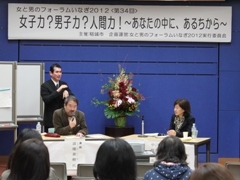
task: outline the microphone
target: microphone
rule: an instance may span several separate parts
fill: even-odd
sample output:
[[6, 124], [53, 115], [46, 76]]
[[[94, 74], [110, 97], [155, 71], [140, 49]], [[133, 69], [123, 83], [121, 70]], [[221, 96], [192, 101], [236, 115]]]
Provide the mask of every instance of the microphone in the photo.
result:
[[144, 115], [142, 115], [142, 136], [144, 133]]
[[73, 112], [71, 118], [72, 116], [72, 122], [74, 120], [75, 116], [75, 112]]
[[142, 115], [142, 134], [137, 137], [146, 137], [148, 136], [144, 135], [144, 115]]
[[[74, 111], [72, 114], [72, 121], [73, 121], [75, 117], [76, 119], [75, 113]], [[80, 125], [79, 123], [78, 125], [74, 126], [77, 127], [79, 130]]]

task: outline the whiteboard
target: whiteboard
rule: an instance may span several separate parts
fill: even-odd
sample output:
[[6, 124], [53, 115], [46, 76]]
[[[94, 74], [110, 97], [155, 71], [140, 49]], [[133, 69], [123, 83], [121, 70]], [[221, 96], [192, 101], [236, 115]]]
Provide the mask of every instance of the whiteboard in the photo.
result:
[[0, 62], [0, 122], [15, 123], [16, 121], [16, 96], [15, 91], [16, 93], [16, 62]]
[[16, 88], [17, 94], [17, 117], [42, 117], [43, 113], [43, 103], [41, 99], [40, 91], [40, 87], [43, 82], [44, 75], [43, 70], [44, 72], [44, 67], [43, 63], [18, 63], [17, 66], [17, 90]]

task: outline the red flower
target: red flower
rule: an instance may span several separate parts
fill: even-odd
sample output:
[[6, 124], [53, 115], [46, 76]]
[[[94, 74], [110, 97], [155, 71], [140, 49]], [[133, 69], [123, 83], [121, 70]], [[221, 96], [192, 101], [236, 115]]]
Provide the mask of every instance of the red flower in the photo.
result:
[[124, 82], [120, 82], [119, 85], [119, 87], [124, 87]]

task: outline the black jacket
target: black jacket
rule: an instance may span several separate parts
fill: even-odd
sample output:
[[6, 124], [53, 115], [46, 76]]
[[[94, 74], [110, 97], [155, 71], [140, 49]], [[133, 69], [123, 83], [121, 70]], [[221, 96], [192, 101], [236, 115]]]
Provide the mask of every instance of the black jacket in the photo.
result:
[[[51, 127], [53, 127], [53, 123], [52, 120], [53, 116], [53, 112], [57, 109], [59, 109], [63, 107], [64, 105], [64, 99], [62, 98], [63, 94], [63, 91], [66, 90], [69, 92], [69, 95], [73, 95], [69, 87], [59, 92], [55, 91], [58, 89], [55, 86], [54, 82], [50, 79], [41, 85], [41, 97], [45, 104], [44, 105], [44, 116], [43, 120], [44, 126]], [[59, 81], [59, 87], [64, 84], [68, 85], [67, 84], [67, 83], [63, 81]]]
[[[183, 133], [184, 131], [188, 131], [188, 136], [191, 136], [192, 133], [191, 130], [193, 123], [195, 123], [195, 118], [193, 116], [189, 115], [184, 117], [186, 118], [185, 119], [182, 125], [179, 130], [180, 131], [175, 133], [177, 133], [176, 136], [179, 137], [183, 137]], [[175, 126], [174, 121], [176, 116], [175, 115], [174, 113], [171, 118], [171, 121], [169, 131], [170, 129], [175, 130]]]

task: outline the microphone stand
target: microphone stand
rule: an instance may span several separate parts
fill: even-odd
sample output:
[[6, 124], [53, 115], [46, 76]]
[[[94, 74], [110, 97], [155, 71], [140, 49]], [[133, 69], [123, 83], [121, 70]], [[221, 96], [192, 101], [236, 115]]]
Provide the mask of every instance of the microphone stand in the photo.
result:
[[149, 137], [146, 135], [144, 135], [144, 115], [142, 115], [142, 134], [140, 135], [137, 136], [139, 137]]

